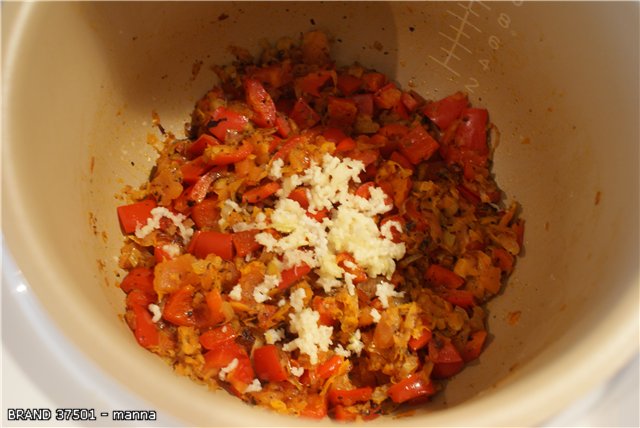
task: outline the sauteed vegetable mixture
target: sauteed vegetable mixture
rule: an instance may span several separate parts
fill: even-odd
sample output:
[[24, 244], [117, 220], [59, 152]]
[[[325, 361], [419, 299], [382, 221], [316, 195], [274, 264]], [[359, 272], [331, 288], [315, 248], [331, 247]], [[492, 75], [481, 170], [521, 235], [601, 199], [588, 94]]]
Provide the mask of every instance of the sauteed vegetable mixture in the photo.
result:
[[147, 184], [129, 194], [134, 202], [116, 209], [126, 238], [119, 265], [128, 271], [120, 286], [127, 295], [125, 318], [139, 344], [165, 359], [176, 371], [215, 388], [223, 388], [247, 402], [270, 408], [278, 412], [314, 418], [329, 416], [338, 420], [371, 419], [394, 411], [403, 403], [425, 403], [468, 363], [481, 355], [487, 336], [483, 304], [500, 291], [522, 248], [524, 225], [515, 203], [506, 206], [491, 173], [490, 123], [487, 109], [471, 107], [467, 95], [461, 92], [430, 102], [414, 92], [403, 90], [387, 76], [358, 64], [338, 68], [330, 57], [328, 36], [320, 32], [309, 32], [298, 43], [286, 38], [266, 48], [257, 60], [237, 49], [235, 63], [216, 69], [220, 81], [195, 104], [186, 140], [168, 136]]

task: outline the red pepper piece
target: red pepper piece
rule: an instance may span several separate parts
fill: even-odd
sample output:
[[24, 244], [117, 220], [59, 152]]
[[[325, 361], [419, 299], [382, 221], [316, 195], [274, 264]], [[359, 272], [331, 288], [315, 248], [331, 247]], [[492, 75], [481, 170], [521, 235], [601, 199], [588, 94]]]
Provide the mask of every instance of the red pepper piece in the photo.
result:
[[233, 251], [232, 234], [228, 233], [223, 233], [211, 231], [197, 231], [195, 235], [193, 236], [188, 249], [188, 252], [194, 255], [198, 258], [203, 259], [209, 254], [215, 254], [224, 259], [230, 261], [233, 259]]
[[311, 271], [311, 268], [304, 262], [290, 269], [287, 269], [281, 272], [281, 280], [278, 287], [280, 290], [285, 289], [292, 285]]
[[253, 122], [260, 127], [273, 127], [276, 123], [276, 108], [272, 98], [259, 81], [255, 79], [247, 78], [244, 82], [244, 86], [247, 104], [251, 107], [254, 112]]
[[320, 120], [319, 114], [308, 105], [301, 97], [296, 102], [290, 114], [291, 119], [297, 124], [300, 129], [305, 129], [310, 128], [317, 124]]
[[245, 129], [249, 122], [248, 117], [220, 105], [212, 114], [211, 119], [208, 125], [209, 131], [217, 138], [222, 141], [226, 140], [227, 132], [232, 131], [240, 132]]
[[162, 317], [166, 320], [178, 326], [195, 326], [195, 319], [193, 315], [193, 295], [195, 291], [191, 285], [186, 285], [170, 295], [167, 300], [163, 309]]
[[138, 225], [145, 225], [147, 221], [151, 216], [151, 212], [157, 205], [155, 201], [151, 199], [147, 199], [142, 201], [127, 205], [120, 206], [117, 208], [117, 212], [121, 228], [126, 234], [133, 233]]
[[388, 388], [388, 394], [394, 403], [401, 403], [418, 397], [434, 395], [436, 391], [434, 386], [431, 381], [427, 379], [420, 373], [415, 373]]
[[465, 282], [464, 278], [461, 277], [452, 271], [439, 265], [435, 264], [431, 264], [427, 270], [426, 274], [426, 278], [433, 284], [445, 286], [452, 289], [456, 289], [461, 287]]
[[281, 187], [278, 182], [270, 182], [265, 184], [251, 189], [245, 192], [242, 196], [242, 201], [246, 203], [256, 204], [256, 203], [265, 199], [277, 192]]
[[244, 257], [261, 248], [261, 244], [260, 244], [255, 240], [255, 236], [261, 231], [257, 230], [248, 230], [246, 231], [238, 232], [234, 233], [232, 237], [233, 243], [236, 253], [237, 257]]
[[253, 351], [253, 362], [256, 374], [260, 380], [272, 382], [280, 382], [287, 379], [287, 373], [282, 363], [278, 348], [274, 345], [264, 345], [264, 346], [257, 348]]

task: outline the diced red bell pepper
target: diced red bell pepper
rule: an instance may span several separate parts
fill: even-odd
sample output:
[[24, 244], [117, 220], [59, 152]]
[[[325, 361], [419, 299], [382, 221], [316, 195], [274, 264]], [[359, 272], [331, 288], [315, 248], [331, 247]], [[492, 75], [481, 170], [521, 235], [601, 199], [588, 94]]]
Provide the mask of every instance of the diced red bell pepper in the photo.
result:
[[278, 134], [283, 138], [288, 138], [292, 130], [288, 119], [278, 112], [276, 115], [276, 129]]
[[461, 277], [452, 271], [439, 265], [435, 264], [431, 264], [427, 270], [426, 274], [426, 278], [433, 284], [445, 286], [452, 289], [456, 289], [461, 287], [465, 282], [464, 278]]
[[428, 103], [423, 110], [424, 115], [437, 125], [442, 130], [448, 128], [453, 122], [461, 116], [463, 110], [468, 104], [467, 96], [463, 92], [459, 92], [434, 102]]
[[469, 291], [465, 290], [451, 289], [443, 289], [439, 291], [439, 295], [444, 299], [454, 305], [456, 305], [466, 309], [476, 304], [474, 295]]
[[432, 374], [433, 378], [438, 379], [445, 379], [450, 377], [460, 372], [464, 367], [464, 361], [458, 361], [460, 362], [442, 363], [437, 363], [433, 365]]
[[187, 162], [180, 166], [181, 175], [184, 183], [190, 184], [194, 184], [200, 177], [213, 167], [207, 162], [203, 156], [199, 156], [199, 157]]
[[403, 92], [401, 98], [402, 103], [406, 109], [410, 112], [414, 111], [418, 105], [418, 100], [412, 95], [408, 92]]
[[218, 314], [214, 314], [210, 308], [206, 300], [202, 301], [198, 300], [197, 303], [194, 307], [194, 311], [195, 327], [202, 331], [218, 326], [223, 320], [224, 322], [224, 317], [220, 317]]
[[244, 257], [261, 248], [261, 244], [260, 244], [255, 240], [255, 236], [261, 231], [259, 230], [249, 230], [245, 231], [237, 232], [232, 235], [233, 243], [237, 257]]
[[369, 199], [371, 195], [370, 196], [370, 191], [371, 187], [375, 187], [375, 182], [369, 181], [371, 182], [366, 182], [362, 184], [356, 189], [355, 194], [357, 196], [361, 197], [365, 199]]
[[246, 97], [246, 101], [253, 111], [255, 113], [252, 119], [254, 123], [260, 127], [273, 127], [276, 123], [276, 108], [273, 100], [269, 94], [258, 80], [249, 78], [244, 80], [244, 86]]
[[303, 98], [299, 98], [296, 102], [290, 114], [291, 119], [297, 124], [300, 129], [305, 129], [310, 128], [317, 124], [320, 120], [320, 116], [314, 109], [313, 110]]
[[246, 203], [256, 204], [258, 202], [263, 200], [276, 193], [282, 186], [277, 182], [270, 182], [265, 184], [251, 189], [245, 192], [242, 196], [242, 201]]
[[208, 350], [212, 350], [225, 345], [230, 342], [234, 341], [238, 337], [239, 333], [229, 324], [225, 324], [225, 325], [209, 330], [201, 334], [199, 339], [201, 346]]
[[217, 225], [220, 218], [220, 213], [217, 199], [213, 198], [207, 198], [196, 204], [192, 207], [191, 217], [196, 225], [198, 229], [209, 229], [213, 228]]
[[293, 200], [297, 202], [304, 210], [308, 209], [309, 205], [309, 203], [306, 192], [306, 189], [302, 187], [299, 187], [290, 192], [288, 198]]
[[226, 318], [222, 308], [223, 306], [223, 300], [221, 295], [218, 290], [212, 290], [205, 295], [206, 304], [209, 310], [209, 317], [213, 325], [223, 322]]
[[196, 202], [194, 203], [199, 203], [203, 201], [207, 195], [212, 184], [219, 178], [223, 175], [223, 167], [215, 167], [199, 178], [198, 179], [190, 190], [188, 196], [190, 200]]
[[390, 109], [400, 103], [401, 103], [402, 91], [396, 87], [395, 83], [388, 83], [388, 84], [379, 89], [374, 95], [374, 102], [376, 106], [382, 109]]
[[126, 301], [126, 308], [134, 308], [137, 306], [147, 308], [149, 304], [154, 303], [157, 299], [157, 297], [149, 293], [146, 293], [138, 289], [135, 289], [127, 294]]
[[281, 280], [278, 287], [280, 290], [285, 289], [289, 287], [309, 273], [311, 270], [310, 266], [303, 262], [299, 265], [282, 271], [281, 274]]
[[487, 330], [481, 330], [473, 332], [465, 345], [462, 351], [462, 356], [464, 361], [468, 362], [478, 358], [482, 351], [485, 342], [487, 337]]
[[408, 342], [408, 346], [412, 351], [416, 351], [424, 347], [428, 344], [432, 337], [432, 332], [427, 328], [423, 326], [421, 334], [417, 337], [411, 337]]
[[333, 142], [337, 144], [338, 143], [347, 137], [343, 130], [333, 127], [328, 127], [330, 128], [325, 128], [322, 133], [322, 136], [327, 140]]
[[152, 322], [152, 317], [147, 308], [140, 306], [135, 306], [132, 308], [135, 319], [135, 326], [133, 330], [134, 336], [140, 345], [146, 348], [151, 348], [159, 345], [159, 333], [156, 324]]
[[362, 184], [355, 190], [355, 195], [361, 197], [365, 199], [369, 199], [371, 197], [370, 192], [372, 187], [377, 187], [375, 186], [381, 187], [386, 194], [384, 200], [385, 205], [392, 205], [393, 203], [392, 197], [390, 196], [389, 189], [385, 189], [384, 183], [377, 183], [370, 181]]
[[249, 384], [251, 384], [255, 378], [255, 374], [250, 359], [245, 351], [243, 355], [238, 358], [238, 365], [233, 371], [226, 376], [226, 381], [232, 386], [232, 391], [238, 396], [244, 393]]
[[487, 156], [489, 152], [487, 141], [487, 135], [488, 113], [487, 109], [471, 108], [465, 108], [462, 113], [462, 120], [456, 131], [455, 140], [458, 147], [470, 150], [481, 156]]
[[384, 126], [379, 129], [378, 134], [379, 134], [391, 140], [400, 140], [404, 137], [409, 133], [409, 129], [407, 126], [400, 123], [391, 123]]
[[402, 242], [402, 231], [406, 229], [406, 222], [402, 216], [398, 215], [391, 215], [393, 216], [388, 216], [382, 219], [380, 223], [380, 228], [382, 228], [387, 222], [392, 221], [397, 222], [400, 226], [403, 229], [399, 231], [397, 227], [391, 227], [392, 242], [398, 243]]
[[449, 339], [436, 336], [429, 341], [428, 352], [429, 360], [434, 363], [451, 363], [463, 361], [462, 357], [457, 349]]
[[274, 160], [279, 159], [285, 159], [293, 149], [301, 144], [306, 140], [300, 136], [294, 136], [285, 142], [274, 155], [273, 158]]
[[194, 255], [198, 258], [203, 259], [209, 254], [215, 254], [224, 259], [230, 261], [233, 259], [233, 251], [232, 234], [228, 233], [223, 233], [211, 231], [197, 231], [195, 235], [192, 238], [188, 250], [188, 252]]
[[340, 91], [341, 91], [343, 96], [348, 96], [360, 89], [362, 85], [362, 79], [352, 75], [346, 73], [338, 75], [337, 86]]
[[439, 146], [438, 142], [430, 135], [422, 125], [417, 125], [409, 130], [407, 134], [403, 136], [400, 142], [400, 152], [414, 165], [416, 165], [422, 161], [427, 160], [438, 150]]
[[433, 378], [441, 379], [450, 377], [461, 371], [464, 366], [464, 360], [456, 348], [450, 340], [434, 337], [429, 343], [428, 359], [434, 363], [432, 374]]
[[153, 286], [154, 275], [153, 270], [145, 267], [136, 267], [129, 271], [126, 277], [121, 281], [120, 287], [126, 294], [136, 289], [150, 295], [155, 295], [156, 293]]
[[153, 254], [156, 261], [156, 263], [160, 263], [164, 261], [169, 260], [172, 258], [163, 248], [163, 245], [155, 245], [153, 249]]
[[337, 320], [334, 319], [332, 315], [332, 307], [327, 304], [327, 300], [321, 296], [314, 296], [312, 300], [312, 306], [313, 310], [319, 313], [319, 319], [318, 323], [321, 325], [331, 326], [335, 325]]
[[253, 351], [253, 361], [255, 372], [260, 380], [272, 382], [280, 382], [287, 379], [287, 372], [283, 366], [278, 348], [274, 345], [264, 345], [264, 346], [257, 348]]
[[374, 163], [380, 156], [380, 151], [376, 149], [370, 149], [362, 150], [356, 149], [345, 153], [346, 156], [352, 159], [357, 160], [361, 160], [366, 168], [369, 165]]
[[275, 136], [272, 136], [270, 141], [269, 142], [269, 153], [272, 153], [278, 149], [283, 143], [283, 139], [279, 137]]
[[229, 341], [223, 345], [214, 348], [205, 353], [204, 352], [205, 364], [205, 370], [214, 369], [220, 369], [228, 366], [232, 362], [234, 358], [241, 358], [247, 354], [244, 348], [242, 347], [234, 341]]
[[343, 405], [335, 405], [331, 410], [331, 417], [336, 420], [344, 422], [351, 421], [355, 421], [357, 418], [357, 414], [349, 410]]
[[343, 252], [336, 255], [336, 261], [339, 266], [345, 271], [350, 274], [355, 276], [352, 280], [354, 284], [358, 284], [367, 280], [367, 275], [365, 271], [361, 267], [357, 265], [354, 258], [349, 253]]
[[376, 92], [384, 85], [386, 81], [386, 77], [384, 74], [377, 72], [368, 72], [363, 74], [362, 78], [365, 90], [369, 92]]
[[464, 177], [470, 180], [474, 179], [476, 167], [485, 167], [488, 161], [489, 150], [487, 142], [487, 136], [488, 114], [487, 110], [474, 108], [465, 108], [462, 113], [462, 118], [459, 125], [455, 129], [454, 141], [455, 145], [445, 144], [441, 147], [441, 153], [444, 159], [449, 163], [457, 163], [463, 167]]
[[404, 168], [413, 171], [414, 169], [414, 165], [403, 155], [399, 152], [398, 151], [394, 151], [391, 155], [389, 159], [397, 163]]
[[151, 212], [157, 205], [153, 199], [147, 199], [142, 201], [127, 205], [117, 207], [117, 212], [121, 228], [126, 234], [134, 233], [138, 225], [145, 225], [147, 221], [151, 216]]
[[[309, 206], [309, 202], [307, 198], [306, 189], [301, 187], [295, 189], [289, 194], [288, 199], [291, 199], [297, 202], [303, 209], [308, 210]], [[311, 218], [319, 222], [323, 219], [328, 216], [328, 209], [323, 209], [312, 214], [310, 211], [307, 211], [306, 215]]]
[[329, 378], [337, 373], [342, 365], [344, 361], [343, 357], [338, 355], [334, 355], [323, 363], [318, 366], [315, 370], [315, 377], [320, 380], [323, 381]]
[[394, 113], [400, 120], [408, 120], [410, 117], [409, 113], [401, 99], [398, 102], [391, 107], [390, 111]]
[[216, 165], [221, 166], [233, 164], [243, 160], [253, 153], [254, 145], [247, 141], [243, 141], [241, 145], [234, 149], [225, 146], [223, 150], [212, 154], [206, 161], [211, 165]]
[[242, 132], [247, 126], [250, 120], [246, 116], [222, 106], [215, 109], [207, 126], [210, 132], [217, 138], [222, 141], [226, 140], [227, 133], [230, 131]]
[[335, 71], [325, 70], [319, 70], [321, 71], [312, 72], [306, 75], [296, 79], [294, 86], [297, 95], [308, 94], [316, 97], [320, 97], [320, 89], [329, 81], [335, 79]]
[[180, 213], [186, 216], [190, 216], [192, 209], [191, 192], [193, 189], [193, 184], [185, 189], [183, 191], [177, 198], [172, 201], [170, 209], [176, 213]]
[[206, 134], [202, 134], [186, 148], [186, 152], [191, 158], [195, 158], [202, 155], [206, 147], [210, 146], [219, 145], [220, 143], [216, 138], [211, 135]]
[[336, 146], [336, 152], [338, 153], [342, 153], [351, 151], [355, 149], [356, 147], [356, 141], [349, 137], [347, 137], [340, 141]]
[[351, 406], [355, 404], [369, 401], [373, 392], [372, 387], [363, 387], [348, 390], [342, 389], [330, 389], [327, 396], [329, 403], [335, 405]]
[[329, 212], [326, 208], [321, 210], [314, 213], [310, 212], [312, 211], [307, 211], [306, 214], [308, 217], [313, 219], [317, 221], [318, 222], [322, 222], [324, 218], [328, 217]]
[[355, 103], [357, 107], [358, 113], [367, 116], [373, 116], [374, 112], [374, 98], [373, 94], [357, 94], [350, 97]]
[[324, 418], [327, 414], [327, 402], [325, 396], [318, 394], [314, 394], [312, 395], [308, 395], [306, 400], [307, 404], [304, 409], [300, 412], [300, 416], [315, 419], [320, 419]]
[[402, 403], [415, 398], [425, 396], [429, 396], [435, 394], [436, 390], [432, 382], [421, 373], [415, 373], [393, 385], [389, 388], [387, 392], [392, 401], [396, 403]]
[[162, 317], [166, 320], [178, 326], [195, 326], [195, 320], [193, 314], [193, 295], [195, 291], [191, 285], [186, 285], [170, 295], [167, 299], [163, 309]]
[[328, 118], [327, 123], [328, 126], [343, 128], [351, 126], [355, 121], [358, 110], [355, 101], [345, 98], [329, 96], [328, 98], [327, 113]]
[[275, 89], [279, 88], [288, 83], [292, 80], [291, 69], [291, 63], [287, 61], [284, 62], [264, 67], [256, 68], [249, 71], [248, 75], [264, 84], [266, 84]]
[[248, 355], [245, 349], [235, 342], [231, 341], [224, 345], [211, 350], [204, 354], [205, 363], [204, 368], [205, 371], [226, 368], [235, 358], [238, 362], [236, 368], [230, 373], [226, 374], [226, 381], [230, 383], [237, 395], [243, 392], [247, 385], [251, 383], [255, 375]]

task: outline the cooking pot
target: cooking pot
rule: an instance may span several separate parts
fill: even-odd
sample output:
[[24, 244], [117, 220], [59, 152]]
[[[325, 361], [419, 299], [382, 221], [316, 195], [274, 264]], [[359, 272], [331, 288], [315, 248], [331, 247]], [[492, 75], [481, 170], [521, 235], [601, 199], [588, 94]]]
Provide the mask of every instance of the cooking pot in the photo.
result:
[[[618, 372], [638, 351], [638, 116], [638, 3], [472, 2], [285, 2], [3, 3], [3, 249], [8, 261], [3, 290], [13, 296], [19, 285], [32, 328], [52, 331], [73, 345], [68, 355], [80, 378], [99, 372], [123, 392], [188, 425], [311, 425], [316, 423], [249, 407], [225, 392], [214, 392], [176, 375], [158, 358], [138, 346], [122, 318], [124, 295], [116, 286], [122, 274], [116, 260], [122, 241], [115, 210], [123, 187], [144, 182], [157, 155], [147, 141], [148, 134], [158, 135], [151, 116], [156, 111], [164, 128], [182, 136], [195, 100], [217, 81], [210, 65], [231, 62], [231, 44], [258, 53], [262, 41], [298, 35], [311, 29], [325, 30], [334, 40], [332, 54], [339, 64], [358, 62], [377, 69], [429, 99], [439, 99], [460, 89], [467, 92], [474, 105], [487, 107], [496, 130], [494, 172], [507, 200], [519, 200], [526, 223], [525, 251], [502, 294], [488, 304], [490, 339], [480, 359], [450, 381], [445, 391], [409, 418], [379, 418], [370, 425], [533, 425], [541, 423]], [[56, 340], [45, 343], [54, 352]]]

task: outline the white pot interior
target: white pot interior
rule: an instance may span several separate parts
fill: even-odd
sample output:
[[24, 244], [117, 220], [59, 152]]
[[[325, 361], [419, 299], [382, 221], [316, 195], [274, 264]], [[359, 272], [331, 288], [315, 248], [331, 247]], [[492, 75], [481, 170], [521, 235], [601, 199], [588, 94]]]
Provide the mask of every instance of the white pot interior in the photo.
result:
[[[122, 318], [124, 295], [117, 287], [117, 257], [122, 240], [115, 211], [124, 184], [140, 185], [154, 162], [154, 152], [145, 142], [149, 133], [159, 135], [150, 123], [152, 110], [158, 113], [164, 127], [181, 136], [195, 100], [216, 82], [210, 65], [230, 62], [229, 44], [259, 51], [259, 41], [319, 28], [335, 37], [333, 56], [342, 64], [358, 61], [390, 75], [403, 86], [411, 85], [426, 98], [440, 98], [459, 89], [467, 90], [473, 103], [486, 107], [501, 136], [495, 152], [495, 176], [508, 198], [520, 201], [526, 222], [525, 251], [507, 288], [489, 307], [490, 343], [478, 362], [464, 370], [432, 404], [412, 417], [394, 420], [394, 425], [538, 424], [619, 369], [638, 350], [638, 48], [637, 3], [385, 3], [104, 3], [48, 3], [3, 5], [4, 30], [3, 233], [9, 249], [43, 307], [67, 337], [108, 374], [159, 409], [194, 425], [268, 424], [293, 425], [308, 423], [249, 408], [222, 392], [214, 393], [175, 375], [163, 362], [137, 345]], [[509, 314], [520, 311], [518, 323], [509, 323]], [[197, 74], [193, 66], [200, 60], [203, 64]]]

